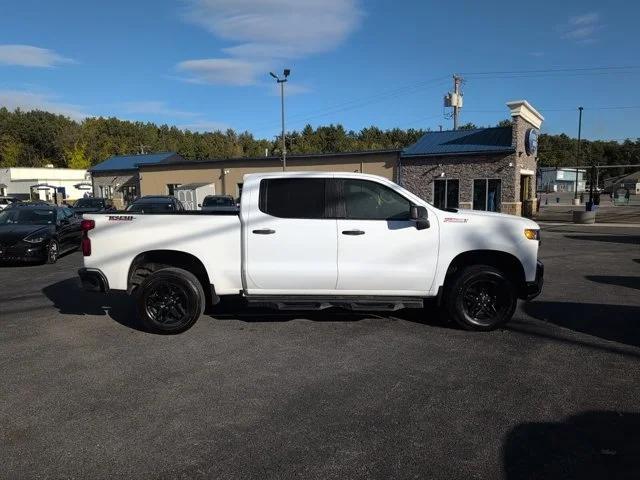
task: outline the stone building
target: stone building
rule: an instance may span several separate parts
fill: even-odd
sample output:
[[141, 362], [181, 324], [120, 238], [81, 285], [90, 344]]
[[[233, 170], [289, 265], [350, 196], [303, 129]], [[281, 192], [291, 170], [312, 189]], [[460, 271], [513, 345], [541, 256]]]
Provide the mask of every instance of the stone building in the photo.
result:
[[402, 152], [398, 171], [400, 184], [440, 208], [457, 208], [483, 210], [530, 216], [535, 212], [536, 173], [537, 163], [537, 135], [544, 119], [541, 114], [526, 101], [507, 102], [513, 122], [509, 126], [468, 130], [428, 132], [415, 143]]

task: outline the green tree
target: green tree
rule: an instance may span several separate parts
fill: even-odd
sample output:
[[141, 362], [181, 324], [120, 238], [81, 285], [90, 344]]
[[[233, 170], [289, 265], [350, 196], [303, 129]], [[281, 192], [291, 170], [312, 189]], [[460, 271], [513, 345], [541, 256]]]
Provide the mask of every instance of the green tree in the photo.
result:
[[6, 168], [19, 166], [20, 161], [20, 157], [22, 153], [22, 145], [17, 141], [8, 135], [3, 135], [0, 139], [0, 166]]
[[81, 142], [77, 142], [70, 148], [65, 148], [65, 152], [66, 166], [73, 169], [87, 169], [91, 166], [91, 162], [86, 152], [87, 148], [86, 144]]

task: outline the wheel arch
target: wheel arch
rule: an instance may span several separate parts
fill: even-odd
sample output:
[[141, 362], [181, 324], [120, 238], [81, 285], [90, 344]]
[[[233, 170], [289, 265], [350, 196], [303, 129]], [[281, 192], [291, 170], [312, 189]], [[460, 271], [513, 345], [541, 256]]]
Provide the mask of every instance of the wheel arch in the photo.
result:
[[162, 268], [170, 267], [179, 268], [190, 272], [198, 279], [205, 293], [207, 306], [215, 305], [219, 301], [219, 297], [216, 295], [214, 285], [202, 261], [192, 254], [186, 252], [173, 250], [153, 250], [140, 253], [132, 260], [127, 277], [127, 291], [129, 294], [133, 293], [146, 277], [152, 273]]
[[503, 272], [514, 282], [519, 297], [522, 298], [526, 293], [526, 280], [524, 267], [518, 258], [512, 254], [507, 252], [495, 250], [471, 250], [460, 253], [451, 260], [446, 272], [444, 282], [444, 289], [458, 271], [462, 268], [467, 266], [480, 264], [493, 266]]

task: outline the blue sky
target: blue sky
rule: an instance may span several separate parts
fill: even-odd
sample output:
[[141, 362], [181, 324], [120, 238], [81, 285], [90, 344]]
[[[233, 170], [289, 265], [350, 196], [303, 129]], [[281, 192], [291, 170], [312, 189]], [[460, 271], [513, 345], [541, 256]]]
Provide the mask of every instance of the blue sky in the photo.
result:
[[[463, 121], [489, 126], [508, 116], [506, 101], [525, 98], [545, 115], [544, 131], [577, 135], [577, 105], [585, 106], [583, 129], [585, 138], [619, 139], [640, 137], [640, 56], [639, 3], [624, 1], [542, 1], [538, 2], [488, 1], [433, 2], [427, 1], [287, 0], [137, 0], [83, 1], [0, 0], [0, 104], [12, 108], [41, 108], [77, 118], [98, 115], [170, 124], [199, 131], [220, 128], [247, 130], [264, 139], [278, 134], [280, 113], [276, 87], [267, 72], [291, 68], [287, 102], [288, 129], [300, 129], [306, 124], [341, 123], [352, 130], [375, 124], [383, 128], [451, 128], [451, 120], [443, 117], [442, 96], [451, 86], [454, 71], [465, 76]], [[480, 72], [518, 72], [534, 70], [540, 73], [484, 74]], [[581, 70], [598, 67], [630, 67], [621, 69]]]

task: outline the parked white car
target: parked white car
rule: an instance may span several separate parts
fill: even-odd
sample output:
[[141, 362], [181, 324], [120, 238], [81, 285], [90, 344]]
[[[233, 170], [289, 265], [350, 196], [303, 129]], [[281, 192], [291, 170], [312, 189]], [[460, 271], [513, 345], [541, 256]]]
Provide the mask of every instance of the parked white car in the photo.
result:
[[541, 292], [544, 266], [537, 260], [540, 235], [539, 226], [531, 220], [503, 214], [473, 211], [442, 211], [385, 178], [365, 174], [304, 172], [294, 173], [253, 174], [245, 176], [239, 215], [196, 212], [140, 215], [128, 212], [85, 215], [83, 241], [84, 267], [78, 271], [86, 290], [124, 290], [135, 296], [139, 317], [150, 330], [163, 333], [180, 333], [194, 324], [207, 305], [216, 304], [222, 297], [241, 294], [249, 304], [268, 304], [281, 309], [322, 309], [335, 305], [356, 310], [392, 310], [422, 306], [426, 298], [436, 298], [454, 320], [469, 330], [492, 330], [511, 319], [518, 299], [531, 299]]

